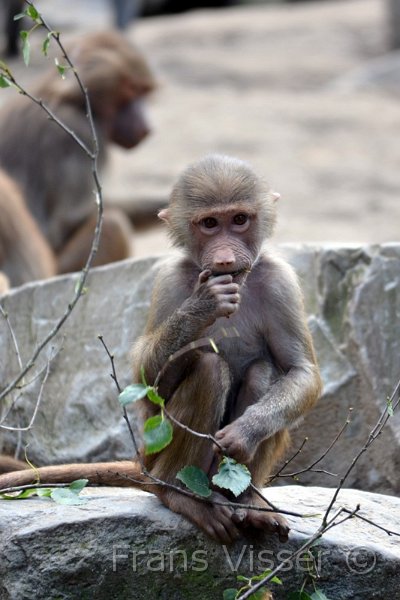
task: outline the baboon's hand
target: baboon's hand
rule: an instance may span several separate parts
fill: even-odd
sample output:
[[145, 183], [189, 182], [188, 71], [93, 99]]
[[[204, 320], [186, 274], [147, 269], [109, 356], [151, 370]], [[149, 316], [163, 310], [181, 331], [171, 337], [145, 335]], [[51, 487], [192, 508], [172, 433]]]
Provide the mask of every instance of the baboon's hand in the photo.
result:
[[254, 456], [257, 446], [255, 443], [251, 443], [248, 436], [246, 436], [240, 424], [240, 420], [239, 419], [226, 426], [215, 434], [215, 438], [222, 448], [215, 447], [215, 451], [226, 455], [240, 463], [248, 464]]
[[198, 311], [199, 316], [204, 315], [205, 325], [211, 325], [218, 317], [226, 317], [228, 318], [238, 310], [240, 301], [239, 286], [237, 283], [233, 283], [232, 275], [227, 274], [211, 277], [211, 270], [205, 270], [200, 273], [196, 286], [190, 300]]

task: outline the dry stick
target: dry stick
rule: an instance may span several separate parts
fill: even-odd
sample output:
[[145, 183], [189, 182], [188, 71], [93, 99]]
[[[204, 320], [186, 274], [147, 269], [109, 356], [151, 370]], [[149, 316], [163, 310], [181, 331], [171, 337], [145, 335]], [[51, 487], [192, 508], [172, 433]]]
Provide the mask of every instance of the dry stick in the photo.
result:
[[65, 488], [70, 486], [70, 483], [58, 483], [46, 484], [36, 483], [34, 484], [30, 484], [12, 487], [0, 489], [0, 494], [8, 494], [16, 492], [24, 491], [24, 490], [44, 488], [46, 489], [57, 488]]
[[231, 327], [225, 328], [221, 327], [219, 331], [213, 338], [209, 337], [205, 337], [187, 344], [173, 354], [169, 356], [167, 360], [156, 376], [153, 387], [157, 388], [161, 378], [171, 363], [184, 354], [190, 351], [203, 346], [211, 345], [214, 351], [217, 351], [216, 341], [217, 342], [225, 338], [236, 337], [241, 337], [236, 327]]
[[12, 340], [19, 367], [21, 370], [23, 367], [23, 365], [19, 348], [18, 344], [13, 327], [12, 327], [10, 322], [8, 313], [4, 310], [1, 304], [0, 305], [0, 313], [4, 319], [6, 323], [10, 333]]
[[324, 469], [314, 469], [315, 466], [325, 458], [330, 451], [336, 444], [350, 423], [351, 422], [349, 416], [353, 409], [349, 408], [349, 414], [344, 424], [326, 450], [315, 460], [307, 467], [295, 472], [289, 473], [282, 473], [289, 463], [300, 454], [305, 444], [308, 440], [307, 436], [301, 445], [294, 455], [288, 460], [276, 474], [269, 479], [269, 483], [279, 476], [280, 477], [288, 477], [292, 478], [297, 476], [306, 472], [312, 472], [323, 473], [332, 476], [337, 477], [337, 474], [332, 473]]
[[44, 388], [48, 378], [50, 371], [50, 366], [55, 357], [58, 353], [58, 351], [52, 354], [49, 358], [47, 364], [45, 374], [41, 383], [38, 395], [30, 422], [28, 426], [24, 427], [7, 426], [3, 424], [7, 417], [9, 413], [7, 413], [6, 417], [1, 421], [0, 425], [0, 429], [18, 432], [24, 432], [29, 431], [32, 427], [36, 418], [41, 402]]
[[[144, 482], [135, 478], [120, 472], [110, 469], [108, 472], [121, 478], [132, 482], [138, 485], [166, 487], [186, 496], [202, 502], [215, 505], [224, 506], [236, 509], [238, 508], [249, 509], [260, 512], [276, 512], [275, 509], [258, 506], [254, 506], [249, 504], [224, 501], [202, 497], [188, 490], [168, 482], [161, 480], [154, 476], [148, 471], [144, 474], [152, 480], [148, 482]], [[309, 518], [310, 515], [298, 513], [286, 510], [279, 510], [280, 513], [290, 516], [301, 518]], [[15, 490], [19, 490], [18, 486]]]
[[295, 452], [290, 458], [286, 460], [276, 473], [268, 478], [268, 483], [270, 483], [276, 479], [277, 478], [281, 476], [283, 477], [285, 475], [281, 475], [282, 471], [299, 455], [300, 455], [304, 447], [310, 438], [306, 437], [305, 437], [298, 449]]
[[[382, 530], [390, 536], [394, 535], [395, 536], [399, 536], [400, 538], [400, 532], [395, 532], [397, 531], [390, 530], [359, 514], [356, 515], [357, 518], [366, 522], [378, 529]], [[343, 511], [348, 513], [352, 512], [349, 509], [343, 508]]]
[[[12, 79], [13, 83], [17, 85], [20, 92], [26, 95], [37, 104], [67, 133], [72, 136], [79, 145], [88, 155], [92, 162], [92, 175], [95, 183], [97, 211], [97, 220], [93, 240], [88, 259], [82, 271], [73, 297], [57, 323], [36, 347], [31, 357], [17, 375], [0, 393], [0, 400], [6, 397], [17, 385], [34, 365], [36, 360], [48, 343], [54, 338], [70, 315], [81, 296], [92, 263], [98, 249], [103, 219], [103, 211], [102, 188], [99, 180], [98, 169], [98, 161], [99, 145], [88, 94], [79, 75], [69, 57], [60, 39], [60, 35], [52, 30], [40, 14], [40, 19], [43, 26], [56, 42], [69, 66], [73, 69], [74, 76], [82, 92], [85, 101], [87, 117], [90, 126], [93, 144], [93, 151], [89, 150], [82, 141], [78, 142], [74, 133], [61, 121], [51, 111], [41, 100], [36, 98], [31, 95]], [[25, 0], [28, 5], [33, 6], [31, 0]]]
[[[22, 390], [20, 393], [14, 397], [12, 402], [4, 415], [0, 418], [0, 426], [4, 423], [16, 405], [18, 401], [22, 396]], [[47, 370], [47, 362], [42, 369], [36, 373], [34, 377], [20, 386], [17, 386], [16, 389], [21, 390], [33, 384], [36, 380], [40, 378], [42, 374]]]
[[[143, 458], [141, 454], [130, 422], [126, 407], [123, 405], [123, 416], [128, 428], [131, 439], [134, 447], [135, 453], [139, 463], [142, 470], [142, 473], [148, 477], [151, 477], [144, 463]], [[114, 354], [111, 354], [105, 341], [102, 335], [98, 335], [98, 338], [103, 346], [110, 360], [112, 370], [111, 377], [115, 384], [117, 388], [119, 394], [123, 391], [119, 383], [116, 372], [115, 365], [115, 359]]]

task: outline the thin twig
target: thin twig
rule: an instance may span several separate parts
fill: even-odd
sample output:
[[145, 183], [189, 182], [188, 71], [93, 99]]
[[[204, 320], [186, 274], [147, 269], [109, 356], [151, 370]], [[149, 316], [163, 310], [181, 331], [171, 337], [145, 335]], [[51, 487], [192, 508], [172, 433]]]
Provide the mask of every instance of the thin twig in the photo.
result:
[[50, 371], [50, 367], [51, 363], [55, 357], [58, 353], [58, 349], [57, 352], [55, 352], [49, 357], [46, 368], [45, 374], [41, 383], [38, 396], [37, 398], [32, 416], [28, 426], [24, 427], [20, 427], [10, 426], [3, 425], [4, 419], [0, 425], [0, 428], [6, 430], [18, 432], [24, 432], [29, 431], [32, 427], [36, 418], [41, 402], [44, 388], [46, 384]]
[[20, 369], [22, 369], [23, 365], [21, 356], [18, 344], [13, 327], [12, 327], [10, 322], [8, 313], [4, 310], [1, 304], [0, 305], [0, 313], [4, 319], [8, 327], [10, 333], [14, 348], [18, 363]]
[[[151, 477], [145, 465], [130, 422], [126, 407], [123, 405], [123, 416], [128, 428], [129, 434], [134, 447], [135, 453], [141, 468], [143, 474], [149, 477]], [[114, 354], [111, 354], [105, 341], [102, 335], [98, 335], [98, 338], [103, 346], [109, 358], [111, 365], [112, 370], [111, 377], [115, 384], [119, 394], [123, 391], [119, 383], [116, 371]]]
[[[400, 538], [400, 532], [395, 532], [397, 531], [390, 530], [365, 517], [364, 516], [357, 513], [355, 516], [359, 519], [373, 526], [374, 527], [383, 531], [388, 535], [391, 536], [399, 536]], [[349, 509], [343, 508], [343, 511], [348, 513], [352, 512]]]
[[302, 442], [300, 446], [298, 448], [290, 458], [286, 460], [276, 473], [268, 478], [268, 483], [270, 483], [276, 479], [277, 478], [281, 476], [283, 477], [285, 475], [281, 475], [282, 471], [299, 455], [301, 454], [303, 449], [307, 443], [309, 439], [308, 437], [305, 437]]
[[38, 379], [39, 379], [46, 370], [47, 366], [47, 362], [29, 381], [25, 381], [23, 385], [16, 386], [16, 389], [20, 390], [20, 393], [16, 394], [5, 414], [1, 417], [0, 424], [1, 426], [5, 422], [12, 411], [15, 407], [19, 400], [23, 395], [21, 390], [28, 387], [34, 383]]
[[68, 487], [72, 484], [68, 483], [58, 483], [46, 484], [36, 483], [34, 484], [30, 484], [12, 487], [0, 489], [0, 494], [8, 494], [22, 491], [30, 489], [45, 488], [45, 489], [50, 488], [63, 488]]
[[203, 346], [211, 346], [214, 350], [216, 347], [216, 343], [222, 339], [233, 337], [239, 337], [239, 333], [236, 327], [230, 327], [226, 328], [221, 328], [213, 338], [207, 337], [201, 338], [195, 341], [190, 342], [168, 357], [168, 359], [158, 373], [154, 382], [153, 387], [157, 389], [160, 380], [171, 363], [184, 354]]
[[295, 472], [287, 473], [283, 473], [284, 469], [301, 453], [305, 445], [308, 441], [308, 437], [304, 438], [303, 442], [298, 449], [282, 466], [274, 475], [268, 478], [268, 483], [270, 483], [279, 477], [284, 478], [294, 478], [301, 474], [308, 472], [322, 473], [333, 477], [337, 477], [337, 474], [333, 473], [321, 468], [315, 470], [315, 466], [324, 459], [331, 450], [336, 444], [350, 423], [350, 414], [353, 409], [349, 408], [349, 414], [344, 424], [330, 444], [324, 452], [308, 466]]
[[48, 116], [50, 121], [54, 122], [74, 140], [92, 161], [94, 158], [94, 154], [77, 134], [60, 119], [57, 116], [48, 105], [39, 98], [35, 96], [19, 84], [10, 70], [2, 68], [1, 70], [6, 74], [6, 77], [18, 91], [22, 95], [27, 97], [35, 104], [39, 106]]
[[286, 515], [303, 519], [310, 518], [311, 515], [299, 513], [287, 510], [280, 510], [278, 511], [274, 508], [261, 507], [261, 506], [243, 503], [228, 501], [230, 500], [223, 501], [213, 498], [208, 498], [200, 496], [190, 491], [171, 483], [157, 478], [147, 471], [144, 475], [148, 477], [151, 481], [145, 482], [120, 472], [110, 469], [108, 472], [121, 478], [132, 482], [139, 486], [147, 486], [151, 485], [163, 487], [170, 489], [193, 499], [210, 504], [212, 504], [229, 507], [235, 509], [241, 508], [261, 512], [279, 512]]

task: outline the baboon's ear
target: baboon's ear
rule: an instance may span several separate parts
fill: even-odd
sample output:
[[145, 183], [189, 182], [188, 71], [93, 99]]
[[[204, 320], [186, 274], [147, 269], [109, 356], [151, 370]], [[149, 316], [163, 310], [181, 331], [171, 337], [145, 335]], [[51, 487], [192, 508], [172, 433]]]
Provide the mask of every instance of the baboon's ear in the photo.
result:
[[167, 223], [169, 223], [169, 214], [168, 209], [163, 209], [159, 211], [158, 216], [161, 220]]

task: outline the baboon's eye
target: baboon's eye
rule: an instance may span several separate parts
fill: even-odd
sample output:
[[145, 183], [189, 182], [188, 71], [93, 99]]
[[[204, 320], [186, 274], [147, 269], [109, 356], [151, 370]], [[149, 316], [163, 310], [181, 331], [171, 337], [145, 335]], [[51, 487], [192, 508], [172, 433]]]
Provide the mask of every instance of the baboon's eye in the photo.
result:
[[208, 217], [204, 219], [201, 222], [204, 227], [208, 229], [211, 229], [217, 226], [218, 224], [217, 219], [216, 219], [212, 217]]
[[239, 225], [244, 225], [248, 220], [248, 215], [244, 213], [239, 213], [233, 217], [233, 220], [234, 224]]

